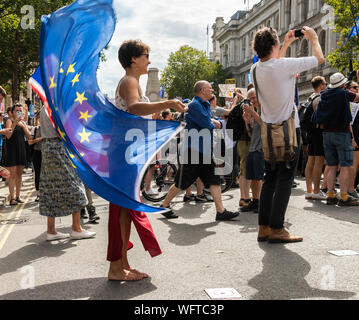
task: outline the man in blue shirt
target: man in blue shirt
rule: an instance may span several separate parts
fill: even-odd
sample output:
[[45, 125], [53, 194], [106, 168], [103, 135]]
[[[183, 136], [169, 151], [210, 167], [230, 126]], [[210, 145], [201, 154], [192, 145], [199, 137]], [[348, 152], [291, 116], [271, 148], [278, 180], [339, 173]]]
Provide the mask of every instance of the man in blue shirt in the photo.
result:
[[[239, 212], [231, 212], [226, 210], [223, 205], [221, 196], [220, 179], [218, 175], [215, 175], [215, 165], [212, 158], [213, 136], [213, 131], [215, 128], [220, 129], [222, 124], [218, 121], [212, 118], [212, 113], [209, 101], [213, 95], [213, 89], [209, 82], [205, 81], [200, 81], [195, 84], [194, 90], [195, 96], [190, 104], [186, 117], [186, 121], [184, 153], [183, 160], [175, 179], [175, 183], [170, 189], [161, 207], [168, 208], [171, 202], [181, 190], [185, 190], [195, 182], [198, 176], [207, 188], [209, 186], [217, 211], [216, 220], [230, 220], [238, 216]], [[179, 218], [171, 211], [162, 214], [168, 219], [175, 218]]]

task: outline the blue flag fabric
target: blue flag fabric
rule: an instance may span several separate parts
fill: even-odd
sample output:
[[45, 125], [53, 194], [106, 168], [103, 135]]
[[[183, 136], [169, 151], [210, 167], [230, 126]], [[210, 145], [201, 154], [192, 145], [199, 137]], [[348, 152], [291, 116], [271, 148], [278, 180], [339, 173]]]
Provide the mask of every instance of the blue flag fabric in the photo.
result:
[[352, 28], [349, 34], [347, 41], [353, 37], [357, 35], [358, 35], [359, 27], [359, 17], [358, 15], [356, 22], [356, 23]]
[[115, 29], [115, 16], [111, 0], [79, 0], [66, 7], [62, 8], [48, 16], [43, 16], [40, 43], [40, 64], [43, 87], [59, 133], [79, 176], [86, 185], [101, 197], [117, 205], [137, 211], [152, 212], [161, 210], [141, 203], [140, 194], [140, 183], [147, 167], [160, 148], [174, 137], [181, 130], [179, 122], [147, 120], [119, 110], [105, 98], [98, 86], [96, 75], [100, 53], [110, 41]]

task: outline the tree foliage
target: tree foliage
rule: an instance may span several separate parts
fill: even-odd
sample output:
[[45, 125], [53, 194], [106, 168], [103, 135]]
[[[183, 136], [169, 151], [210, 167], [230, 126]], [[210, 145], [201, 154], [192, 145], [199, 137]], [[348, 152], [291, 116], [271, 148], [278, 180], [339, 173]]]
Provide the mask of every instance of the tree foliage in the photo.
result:
[[161, 84], [164, 84], [169, 97], [171, 99], [177, 96], [180, 96], [184, 98], [191, 98], [194, 96], [193, 89], [195, 83], [200, 80], [206, 80], [214, 83], [213, 87], [218, 95], [218, 84], [224, 83], [225, 79], [232, 76], [226, 72], [220, 64], [208, 60], [204, 51], [198, 50], [186, 45], [180, 48], [177, 52], [171, 53], [168, 61], [168, 65], [164, 70], [161, 77]]
[[[20, 92], [24, 85], [38, 64], [39, 60], [39, 52], [40, 46], [39, 42], [41, 25], [41, 16], [55, 11], [61, 7], [70, 4], [72, 0], [58, 0], [54, 1], [44, 0], [0, 0], [0, 37], [1, 41], [0, 50], [0, 84], [6, 88], [11, 94], [13, 101], [18, 100]], [[27, 10], [25, 6], [31, 6], [34, 11]], [[30, 18], [33, 11], [34, 15], [34, 20]]]
[[350, 32], [355, 23], [356, 20], [359, 15], [359, 0], [326, 0], [325, 2], [334, 8], [335, 16], [335, 32], [340, 34], [340, 38], [337, 44], [337, 49], [328, 56], [328, 60], [331, 65], [343, 73], [349, 72], [350, 60], [352, 60], [354, 70], [359, 68], [358, 55], [359, 57], [359, 35], [352, 37], [348, 42], [347, 40]]

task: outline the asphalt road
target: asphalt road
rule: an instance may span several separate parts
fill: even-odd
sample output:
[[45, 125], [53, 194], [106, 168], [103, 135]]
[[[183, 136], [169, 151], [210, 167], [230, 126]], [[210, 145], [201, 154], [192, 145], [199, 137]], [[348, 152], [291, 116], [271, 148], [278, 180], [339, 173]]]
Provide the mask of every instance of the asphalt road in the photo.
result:
[[[204, 290], [211, 288], [234, 288], [242, 295], [242, 300], [295, 299], [359, 299], [359, 282], [359, 256], [339, 257], [329, 254], [329, 250], [353, 250], [359, 252], [359, 208], [343, 208], [328, 206], [323, 202], [309, 202], [304, 199], [304, 180], [298, 179], [300, 186], [293, 191], [286, 217], [286, 225], [291, 233], [303, 236], [305, 241], [295, 244], [257, 244], [257, 214], [243, 213], [232, 222], [216, 222], [214, 204], [181, 203], [182, 195], [175, 199], [174, 208], [180, 219], [168, 220], [157, 214], [149, 214], [149, 218], [164, 254], [153, 259], [145, 252], [134, 228], [130, 237], [135, 246], [129, 253], [131, 266], [151, 275], [148, 279], [132, 283], [108, 282], [107, 275], [109, 264], [106, 260], [108, 202], [94, 195], [97, 213], [101, 216], [100, 223], [95, 225], [84, 222], [84, 227], [98, 233], [95, 239], [74, 241], [64, 240], [51, 243], [45, 241], [46, 219], [39, 215], [30, 171], [24, 177], [24, 190], [21, 196], [28, 201], [23, 205], [15, 207], [6, 206], [2, 208], [0, 219], [0, 300], [19, 299], [33, 299], [46, 300], [50, 299], [143, 300], [211, 300]], [[239, 190], [234, 188], [222, 196], [226, 209], [237, 210]], [[57, 229], [62, 232], [69, 232], [71, 228], [71, 216], [57, 220]], [[7, 189], [1, 181], [0, 195], [7, 195]]]

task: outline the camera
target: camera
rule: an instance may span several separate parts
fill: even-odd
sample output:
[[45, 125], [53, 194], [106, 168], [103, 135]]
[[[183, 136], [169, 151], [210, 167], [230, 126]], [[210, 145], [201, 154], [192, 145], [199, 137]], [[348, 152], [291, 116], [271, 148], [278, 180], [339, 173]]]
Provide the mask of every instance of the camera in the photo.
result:
[[296, 30], [295, 31], [294, 36], [297, 38], [299, 38], [305, 35], [304, 34], [302, 31], [304, 29], [298, 29]]
[[251, 100], [249, 99], [244, 99], [243, 102], [243, 104], [251, 105]]

